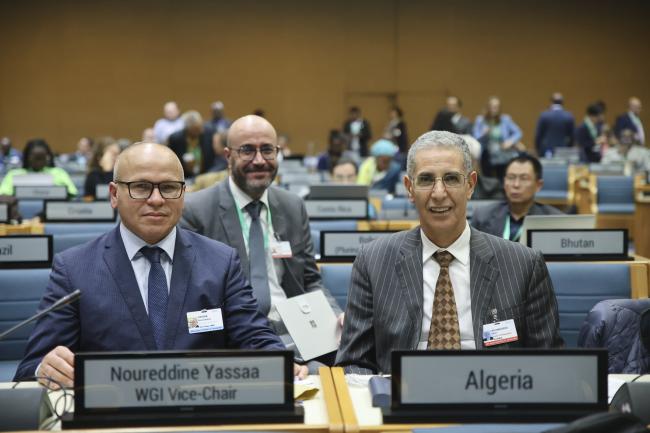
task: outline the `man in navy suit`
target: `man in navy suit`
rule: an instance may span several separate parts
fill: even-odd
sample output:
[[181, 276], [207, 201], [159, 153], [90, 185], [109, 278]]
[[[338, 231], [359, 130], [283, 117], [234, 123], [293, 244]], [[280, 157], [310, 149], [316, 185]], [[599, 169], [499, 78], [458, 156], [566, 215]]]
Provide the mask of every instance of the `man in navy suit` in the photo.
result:
[[637, 141], [643, 146], [645, 143], [645, 132], [640, 117], [642, 106], [640, 99], [635, 97], [631, 97], [628, 102], [628, 112], [621, 115], [616, 119], [614, 130], [616, 137], [620, 139], [622, 131], [626, 129], [632, 130]]
[[537, 125], [535, 139], [535, 144], [539, 158], [554, 153], [556, 147], [568, 147], [572, 146], [573, 142], [574, 127], [575, 123], [573, 114], [563, 108], [563, 95], [557, 92], [552, 95], [551, 100], [552, 104], [550, 108], [542, 113], [539, 118]]
[[[82, 293], [80, 300], [39, 320], [29, 340], [26, 355], [17, 370], [16, 379], [27, 379], [38, 376], [43, 384], [49, 385], [50, 378], [65, 386], [72, 386], [74, 377], [74, 351], [182, 350], [232, 348], [283, 350], [284, 346], [268, 326], [266, 318], [260, 314], [250, 286], [242, 273], [238, 256], [235, 250], [221, 243], [176, 227], [183, 208], [185, 187], [182, 165], [174, 152], [164, 146], [151, 143], [139, 143], [125, 150], [119, 157], [114, 170], [114, 180], [110, 185], [111, 206], [118, 209], [121, 219], [120, 225], [91, 242], [62, 252], [55, 257], [49, 283], [39, 308], [45, 309], [60, 298], [79, 288]], [[219, 329], [205, 332], [190, 332], [191, 315], [204, 310], [210, 311], [222, 325]], [[295, 371], [300, 376], [306, 375], [306, 368], [296, 366]]]

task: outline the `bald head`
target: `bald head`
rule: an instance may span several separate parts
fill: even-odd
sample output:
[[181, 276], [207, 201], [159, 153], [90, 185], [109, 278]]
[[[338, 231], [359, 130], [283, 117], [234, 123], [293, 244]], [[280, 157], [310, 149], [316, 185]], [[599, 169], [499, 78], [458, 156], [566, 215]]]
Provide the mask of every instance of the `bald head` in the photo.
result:
[[273, 145], [277, 145], [277, 134], [274, 128], [269, 121], [262, 117], [255, 115], [246, 115], [234, 121], [228, 131], [227, 142], [228, 147], [235, 148], [244, 143], [240, 143], [242, 136], [252, 133], [262, 133], [273, 138]]
[[637, 115], [637, 116], [641, 113], [642, 104], [639, 98], [635, 97], [631, 97], [628, 102], [629, 111], [630, 111]]
[[113, 180], [120, 180], [131, 175], [140, 166], [145, 166], [154, 161], [163, 161], [169, 164], [178, 174], [179, 178], [184, 180], [184, 172], [180, 161], [174, 152], [166, 146], [151, 142], [138, 142], [128, 147], [120, 153], [116, 160], [113, 172]]

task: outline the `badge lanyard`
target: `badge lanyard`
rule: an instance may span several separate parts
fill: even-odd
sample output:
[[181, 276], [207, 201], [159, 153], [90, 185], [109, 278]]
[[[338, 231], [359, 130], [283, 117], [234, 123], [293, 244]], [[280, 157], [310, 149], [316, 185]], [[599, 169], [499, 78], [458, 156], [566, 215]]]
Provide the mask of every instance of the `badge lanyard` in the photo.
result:
[[[250, 232], [250, 227], [245, 218], [239, 206], [235, 203], [240, 225], [244, 234], [245, 234], [244, 239], [247, 250], [248, 248], [248, 239]], [[272, 226], [271, 223], [271, 214], [270, 207], [266, 205], [267, 211], [267, 230], [264, 231], [264, 247], [266, 251], [269, 246], [269, 238], [268, 233]]]
[[503, 238], [507, 240], [518, 241], [523, 231], [523, 223], [522, 225], [517, 232], [513, 238], [514, 239], [510, 239], [510, 217], [509, 214], [506, 218], [505, 226], [504, 227]]

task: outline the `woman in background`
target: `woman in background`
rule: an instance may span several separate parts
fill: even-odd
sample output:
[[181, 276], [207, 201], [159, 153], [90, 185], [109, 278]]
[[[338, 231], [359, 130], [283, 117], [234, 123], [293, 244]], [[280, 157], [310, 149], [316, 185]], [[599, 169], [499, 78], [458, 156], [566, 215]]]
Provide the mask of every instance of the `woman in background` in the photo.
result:
[[54, 167], [54, 156], [47, 142], [42, 139], [32, 139], [27, 142], [23, 152], [23, 168], [12, 169], [6, 175], [0, 185], [0, 195], [14, 195], [14, 177], [18, 175], [33, 174], [47, 174], [52, 176], [54, 185], [65, 186], [69, 197], [75, 197], [78, 193], [77, 189], [67, 172], [61, 168]]
[[494, 96], [489, 98], [484, 115], [477, 116], [473, 130], [474, 137], [481, 143], [482, 149], [482, 170], [483, 174], [488, 176], [497, 177], [502, 181], [505, 169], [506, 163], [525, 149], [520, 142], [522, 135], [521, 129], [517, 125], [510, 116], [501, 112], [500, 99]]
[[120, 148], [116, 141], [110, 136], [99, 138], [94, 144], [92, 153], [84, 186], [84, 198], [92, 200], [96, 199], [96, 189], [97, 185], [102, 185], [110, 183], [113, 179], [113, 169], [117, 156], [120, 152]]

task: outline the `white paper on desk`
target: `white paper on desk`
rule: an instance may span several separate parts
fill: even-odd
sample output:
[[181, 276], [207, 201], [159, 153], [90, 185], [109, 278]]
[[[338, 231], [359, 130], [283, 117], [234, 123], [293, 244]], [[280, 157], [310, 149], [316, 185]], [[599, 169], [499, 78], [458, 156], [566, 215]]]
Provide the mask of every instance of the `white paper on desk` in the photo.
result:
[[290, 298], [277, 304], [277, 309], [287, 329], [302, 357], [306, 361], [337, 350], [340, 337], [340, 329], [336, 315], [321, 290], [311, 292]]
[[626, 380], [617, 378], [615, 378], [610, 375], [608, 378], [608, 403], [612, 403], [611, 402], [614, 396], [621, 386], [626, 383]]

